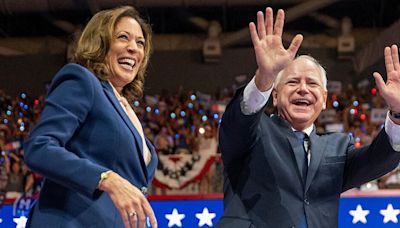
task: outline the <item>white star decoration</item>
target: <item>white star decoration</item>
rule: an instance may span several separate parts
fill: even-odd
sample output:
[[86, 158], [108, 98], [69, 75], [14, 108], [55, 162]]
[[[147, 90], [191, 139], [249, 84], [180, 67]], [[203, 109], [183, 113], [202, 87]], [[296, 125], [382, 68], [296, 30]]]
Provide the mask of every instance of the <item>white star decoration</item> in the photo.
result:
[[18, 224], [16, 226], [16, 228], [25, 228], [27, 220], [27, 217], [23, 216], [22, 216], [18, 218], [13, 218], [14, 223]]
[[216, 217], [216, 213], [209, 213], [209, 212], [208, 208], [203, 208], [203, 209], [202, 213], [196, 213], [196, 216], [199, 220], [198, 227], [204, 227], [202, 226], [206, 225], [210, 227], [212, 227], [213, 226], [212, 219]]
[[366, 216], [371, 212], [368, 210], [363, 210], [362, 206], [359, 203], [356, 208], [356, 210], [350, 210], [349, 212], [353, 217], [352, 223], [355, 224], [359, 222], [366, 224], [367, 222]]
[[182, 227], [182, 223], [181, 220], [185, 218], [185, 214], [179, 214], [177, 209], [175, 207], [172, 212], [172, 214], [166, 214], [165, 217], [169, 221], [168, 223], [168, 227], [171, 227], [175, 225], [179, 227]]
[[400, 210], [398, 209], [394, 209], [392, 204], [388, 204], [386, 209], [384, 209], [380, 210], [380, 214], [382, 214], [384, 216], [383, 223], [389, 223], [387, 222], [392, 221], [394, 223], [398, 223], [397, 215], [400, 214]]

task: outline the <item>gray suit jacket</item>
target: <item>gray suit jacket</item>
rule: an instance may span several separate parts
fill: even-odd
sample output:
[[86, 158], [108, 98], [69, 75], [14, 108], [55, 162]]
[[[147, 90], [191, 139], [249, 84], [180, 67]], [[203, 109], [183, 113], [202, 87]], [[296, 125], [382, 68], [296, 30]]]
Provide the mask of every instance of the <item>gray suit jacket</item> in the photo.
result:
[[297, 154], [301, 155], [302, 145], [297, 139], [290, 126], [285, 120], [277, 116], [269, 117], [262, 110], [252, 115], [243, 115], [240, 109], [240, 103], [242, 99], [243, 88], [238, 90], [234, 98], [227, 107], [221, 123], [220, 132], [220, 145], [224, 166], [224, 214], [216, 227], [242, 228], [246, 227], [273, 228], [297, 227], [305, 213], [309, 228], [328, 228], [337, 227], [339, 200], [342, 192], [379, 177], [383, 175], [396, 167], [400, 160], [400, 153], [394, 152], [383, 129], [370, 146], [355, 149], [351, 138], [348, 134], [334, 133], [319, 135], [314, 132], [310, 135], [311, 145], [311, 158], [305, 186], [300, 173]]

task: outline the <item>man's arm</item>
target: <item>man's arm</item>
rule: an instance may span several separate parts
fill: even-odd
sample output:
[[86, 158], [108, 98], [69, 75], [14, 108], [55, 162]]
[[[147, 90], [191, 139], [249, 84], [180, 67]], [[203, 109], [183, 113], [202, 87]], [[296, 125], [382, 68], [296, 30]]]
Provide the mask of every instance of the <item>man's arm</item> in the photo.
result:
[[270, 89], [264, 92], [260, 91], [257, 87], [255, 83], [255, 77], [253, 77], [253, 78], [247, 85], [244, 90], [243, 95], [243, 99], [241, 105], [241, 109], [242, 113], [246, 115], [250, 115], [255, 113], [261, 110], [266, 104], [271, 94], [272, 90], [273, 89]]
[[355, 148], [354, 143], [349, 143], [348, 152], [346, 163], [343, 186], [343, 191], [359, 186], [365, 183], [378, 178], [393, 170], [393, 169], [397, 167], [400, 161], [400, 153], [393, 150], [393, 149], [386, 131], [382, 129], [378, 135], [371, 144], [365, 147]]
[[[387, 74], [387, 79], [385, 83], [380, 73], [376, 72], [373, 73], [374, 78], [380, 94], [383, 98], [388, 106], [390, 111], [395, 112], [400, 112], [400, 73], [399, 50], [396, 44], [389, 47], [385, 47], [384, 52], [385, 67]], [[400, 151], [400, 134], [399, 130], [400, 126], [400, 119], [388, 115], [385, 126], [385, 130], [389, 138], [389, 140], [394, 150]]]
[[400, 124], [393, 121], [388, 112], [385, 123], [385, 130], [389, 138], [390, 143], [392, 147], [395, 151], [400, 152]]
[[249, 28], [258, 66], [254, 82], [251, 82], [244, 93], [243, 88], [238, 90], [235, 96], [227, 107], [222, 119], [220, 127], [220, 146], [225, 166], [229, 166], [232, 160], [240, 160], [243, 156], [247, 155], [256, 141], [258, 136], [258, 124], [262, 114], [262, 109], [265, 105], [271, 92], [266, 92], [267, 97], [261, 93], [272, 89], [273, 83], [278, 73], [288, 64], [293, 60], [301, 44], [303, 39], [301, 35], [296, 35], [292, 41], [288, 49], [284, 48], [282, 42], [282, 36], [284, 21], [284, 10], [278, 10], [275, 23], [273, 19], [273, 11], [269, 6], [265, 12], [265, 19], [262, 11], [257, 12], [257, 27], [252, 21], [249, 25]]
[[[400, 159], [400, 147], [400, 120], [392, 118], [389, 114], [386, 119], [385, 127], [374, 140], [371, 145], [356, 150], [352, 144], [349, 146], [348, 159], [346, 166], [346, 171], [344, 185], [344, 190], [361, 185], [366, 182], [377, 178], [389, 172], [398, 166]], [[377, 71], [373, 75], [380, 94], [383, 98], [391, 111], [400, 112], [400, 67], [398, 49], [397, 45], [393, 45], [390, 47], [385, 47], [384, 54], [385, 64], [387, 75], [387, 81], [385, 83], [382, 77]]]

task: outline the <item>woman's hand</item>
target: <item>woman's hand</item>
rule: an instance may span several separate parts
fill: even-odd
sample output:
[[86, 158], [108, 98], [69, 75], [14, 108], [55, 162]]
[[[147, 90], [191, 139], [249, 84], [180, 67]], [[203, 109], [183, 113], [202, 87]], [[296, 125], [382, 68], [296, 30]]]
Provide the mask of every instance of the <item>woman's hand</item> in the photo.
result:
[[146, 217], [148, 216], [150, 221], [151, 227], [157, 228], [157, 222], [153, 211], [149, 203], [145, 197], [140, 190], [131, 184], [115, 172], [111, 172], [108, 177], [100, 183], [99, 189], [108, 193], [114, 204], [119, 211], [124, 223], [125, 228], [137, 227], [144, 228], [146, 227]]

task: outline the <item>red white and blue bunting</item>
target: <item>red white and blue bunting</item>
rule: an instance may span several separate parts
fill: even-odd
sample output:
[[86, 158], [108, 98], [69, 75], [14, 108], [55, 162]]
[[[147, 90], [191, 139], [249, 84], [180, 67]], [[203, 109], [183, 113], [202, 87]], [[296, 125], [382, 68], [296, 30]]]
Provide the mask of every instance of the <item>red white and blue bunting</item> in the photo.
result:
[[189, 184], [196, 181], [200, 181], [214, 163], [216, 158], [217, 144], [216, 140], [210, 140], [208, 145], [204, 147], [198, 151], [196, 151], [191, 154], [180, 154], [166, 155], [158, 154], [159, 164], [157, 169], [155, 173], [155, 177], [153, 183], [156, 187], [166, 189], [181, 189], [185, 187]]

